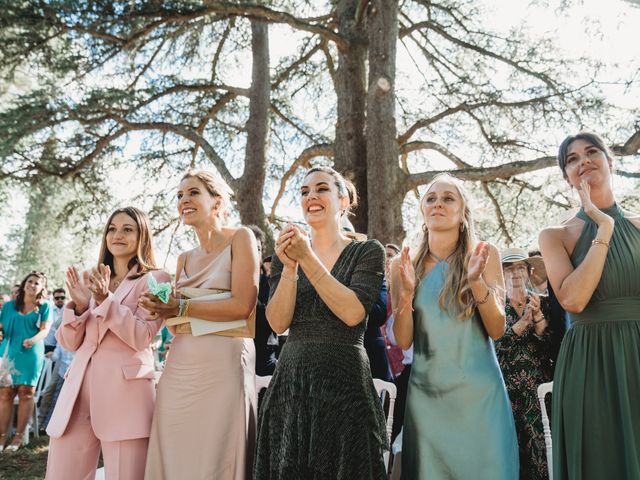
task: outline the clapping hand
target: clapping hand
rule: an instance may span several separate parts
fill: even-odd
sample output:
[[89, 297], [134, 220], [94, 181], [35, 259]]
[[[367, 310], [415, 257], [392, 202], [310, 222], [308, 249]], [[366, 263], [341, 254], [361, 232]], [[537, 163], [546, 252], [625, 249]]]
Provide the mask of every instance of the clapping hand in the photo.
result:
[[399, 284], [400, 288], [400, 299], [413, 299], [416, 283], [416, 276], [414, 267], [409, 254], [409, 247], [404, 247], [400, 253], [399, 262], [399, 272], [400, 280]]
[[485, 242], [478, 242], [469, 259], [468, 266], [468, 279], [470, 282], [479, 280], [486, 268], [489, 256], [489, 244]]
[[293, 228], [295, 228], [293, 225], [289, 224], [282, 230], [277, 240], [276, 239], [275, 252], [276, 254], [281, 261], [285, 267], [296, 268], [297, 266], [297, 261], [288, 256], [288, 255], [285, 251], [290, 244], [292, 238], [294, 234]]
[[89, 273], [88, 278], [89, 282], [88, 287], [91, 292], [96, 303], [96, 305], [100, 305], [107, 297], [109, 292], [109, 285], [111, 272], [110, 267], [103, 264], [101, 264], [97, 267], [93, 267]]
[[600, 227], [604, 225], [610, 228], [610, 231], [613, 231], [614, 224], [615, 222], [613, 218], [603, 212], [593, 204], [590, 195], [591, 188], [586, 180], [582, 180], [578, 192], [584, 212]]
[[68, 268], [66, 275], [66, 285], [71, 298], [75, 305], [75, 310], [77, 314], [81, 314], [88, 308], [91, 297], [91, 292], [88, 287], [89, 279], [89, 272], [84, 271], [81, 277], [76, 267], [72, 266]]
[[538, 312], [540, 312], [540, 308], [541, 303], [539, 295], [538, 295], [534, 293], [530, 293], [527, 305], [527, 310], [531, 313], [534, 318]]
[[288, 257], [297, 262], [304, 258], [312, 252], [311, 248], [310, 239], [307, 233], [295, 226], [291, 226], [288, 246], [285, 249], [285, 253]]

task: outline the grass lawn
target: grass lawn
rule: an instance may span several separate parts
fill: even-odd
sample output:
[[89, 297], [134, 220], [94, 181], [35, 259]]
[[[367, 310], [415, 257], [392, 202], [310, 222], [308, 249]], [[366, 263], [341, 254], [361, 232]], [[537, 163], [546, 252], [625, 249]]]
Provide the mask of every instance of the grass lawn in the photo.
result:
[[10, 453], [6, 452], [0, 453], [0, 480], [37, 480], [44, 479], [45, 475], [48, 451], [49, 436], [41, 436], [38, 438], [31, 438], [29, 443], [26, 447], [22, 446], [18, 451]]

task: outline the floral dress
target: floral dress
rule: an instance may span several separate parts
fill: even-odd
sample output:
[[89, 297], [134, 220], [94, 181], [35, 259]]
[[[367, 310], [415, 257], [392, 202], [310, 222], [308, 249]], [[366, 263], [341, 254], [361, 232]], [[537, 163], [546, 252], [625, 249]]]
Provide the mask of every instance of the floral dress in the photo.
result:
[[496, 351], [512, 406], [518, 439], [520, 462], [520, 480], [548, 479], [548, 474], [540, 406], [537, 397], [537, 386], [551, 380], [548, 369], [550, 350], [550, 333], [548, 327], [540, 337], [536, 335], [532, 325], [520, 336], [514, 334], [512, 326], [522, 318], [508, 300], [505, 308], [507, 325], [504, 337], [495, 342]]

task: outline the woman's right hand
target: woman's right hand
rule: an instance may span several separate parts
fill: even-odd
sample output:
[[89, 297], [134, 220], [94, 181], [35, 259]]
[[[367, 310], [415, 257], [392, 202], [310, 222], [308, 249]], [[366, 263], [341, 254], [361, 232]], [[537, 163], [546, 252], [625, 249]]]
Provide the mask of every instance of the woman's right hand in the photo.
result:
[[290, 244], [295, 232], [293, 225], [287, 225], [281, 232], [277, 240], [276, 239], [275, 252], [276, 254], [283, 264], [283, 267], [296, 268], [298, 264], [295, 260], [291, 259], [285, 252], [285, 250]]
[[611, 217], [603, 212], [593, 204], [590, 195], [590, 186], [586, 180], [582, 180], [578, 191], [581, 201], [582, 206], [586, 214], [597, 224], [599, 228], [605, 228], [609, 236], [609, 238], [603, 238], [608, 241], [611, 234], [612, 236], [615, 220]]
[[66, 275], [66, 285], [70, 296], [75, 305], [75, 310], [76, 314], [81, 314], [87, 310], [92, 294], [88, 287], [88, 272], [84, 271], [81, 277], [76, 267], [72, 266], [68, 268]]
[[416, 283], [416, 276], [414, 267], [409, 254], [409, 247], [405, 246], [400, 253], [399, 266], [399, 270], [400, 280], [399, 284], [400, 290], [400, 298], [404, 300], [412, 299], [414, 295]]

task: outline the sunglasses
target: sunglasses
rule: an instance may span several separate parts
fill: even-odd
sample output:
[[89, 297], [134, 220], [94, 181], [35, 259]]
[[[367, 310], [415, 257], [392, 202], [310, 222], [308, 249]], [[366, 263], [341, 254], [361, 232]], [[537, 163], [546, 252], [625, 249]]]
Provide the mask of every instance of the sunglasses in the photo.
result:
[[54, 299], [57, 300], [64, 300], [67, 298], [64, 296], [54, 296]]

